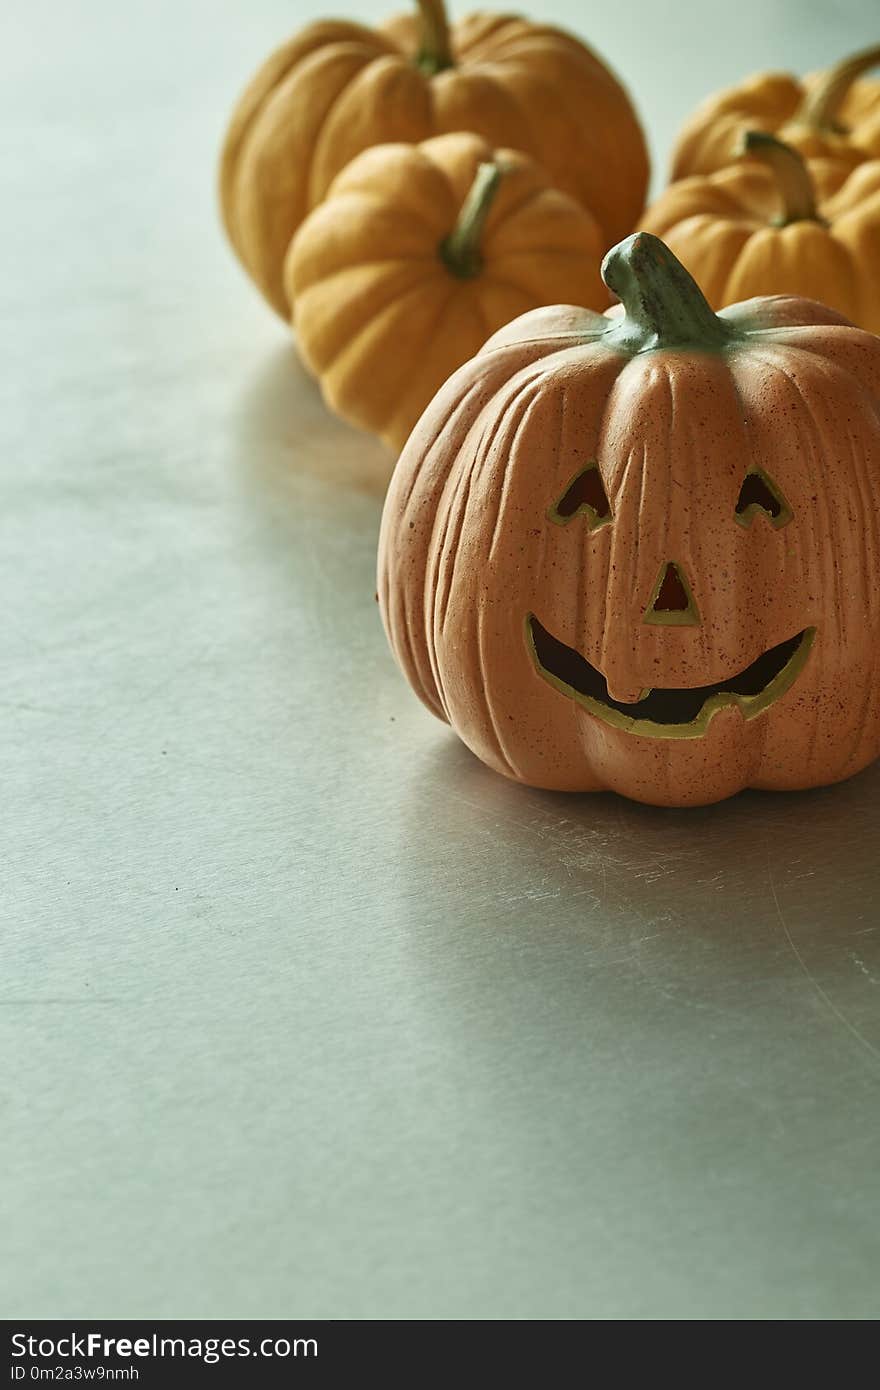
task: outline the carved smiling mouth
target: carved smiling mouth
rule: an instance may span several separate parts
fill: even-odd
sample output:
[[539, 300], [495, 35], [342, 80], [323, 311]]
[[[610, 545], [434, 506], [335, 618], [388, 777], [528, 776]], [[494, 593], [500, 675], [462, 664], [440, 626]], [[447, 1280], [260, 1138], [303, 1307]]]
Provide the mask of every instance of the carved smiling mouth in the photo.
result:
[[729, 705], [737, 705], [745, 719], [754, 718], [786, 693], [806, 663], [816, 630], [810, 627], [761, 654], [751, 665], [730, 677], [712, 685], [695, 688], [658, 688], [647, 691], [641, 699], [631, 704], [614, 700], [608, 693], [606, 677], [577, 652], [551, 635], [531, 613], [526, 620], [526, 639], [538, 673], [554, 687], [606, 723], [648, 738], [701, 738], [716, 712]]

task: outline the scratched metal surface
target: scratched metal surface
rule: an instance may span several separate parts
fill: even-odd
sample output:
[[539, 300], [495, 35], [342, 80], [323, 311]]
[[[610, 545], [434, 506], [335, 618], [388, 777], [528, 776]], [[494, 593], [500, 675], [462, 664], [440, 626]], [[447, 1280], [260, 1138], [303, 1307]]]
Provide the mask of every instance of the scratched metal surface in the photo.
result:
[[[210, 179], [226, 105], [257, 58], [316, 4], [64, 5], [35, 0], [3, 16], [3, 304], [11, 349], [2, 376], [2, 826], [5, 917], [0, 1005], [4, 1314], [105, 1316], [859, 1317], [877, 1315], [880, 1244], [880, 933], [877, 928], [880, 767], [839, 788], [804, 796], [748, 795], [703, 813], [657, 812], [610, 797], [572, 799], [515, 789], [482, 768], [411, 698], [387, 656], [373, 601], [373, 558], [386, 456], [326, 416], [284, 337], [239, 275], [217, 232]], [[706, 30], [697, 5], [682, 6], [673, 46], [662, 9], [559, 2], [546, 8], [595, 37], [638, 91], [662, 154], [678, 119], [710, 87], [763, 64], [807, 66], [872, 39], [872, 0], [829, 8], [745, 0]]]

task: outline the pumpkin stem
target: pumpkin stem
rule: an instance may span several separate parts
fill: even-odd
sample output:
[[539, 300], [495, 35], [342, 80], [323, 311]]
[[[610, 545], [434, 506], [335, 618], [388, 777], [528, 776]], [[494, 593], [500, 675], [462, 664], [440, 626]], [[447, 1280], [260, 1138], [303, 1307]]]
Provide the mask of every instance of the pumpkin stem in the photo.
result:
[[853, 82], [866, 71], [880, 63], [880, 44], [862, 51], [845, 60], [828, 70], [813, 89], [804, 99], [794, 119], [797, 124], [809, 126], [815, 129], [843, 133], [836, 119], [841, 105]]
[[453, 230], [441, 243], [439, 249], [440, 257], [453, 275], [463, 279], [473, 278], [480, 273], [483, 265], [480, 243], [486, 220], [503, 172], [502, 166], [496, 162], [483, 162], [478, 166], [476, 174], [463, 203]]
[[782, 211], [775, 225], [784, 226], [801, 221], [821, 221], [816, 205], [815, 192], [811, 176], [801, 155], [794, 149], [777, 138], [764, 131], [750, 131], [745, 134], [743, 142], [743, 152], [765, 164], [773, 173], [781, 195]]
[[716, 350], [738, 336], [736, 330], [713, 312], [695, 281], [664, 243], [649, 232], [636, 232], [610, 250], [602, 263], [601, 272], [604, 283], [621, 299], [626, 316], [612, 325], [602, 336], [611, 345], [633, 354], [660, 348], [687, 347]]
[[433, 75], [454, 66], [448, 20], [445, 7], [444, 0], [417, 0], [419, 15], [419, 41], [416, 62], [417, 66], [428, 75]]

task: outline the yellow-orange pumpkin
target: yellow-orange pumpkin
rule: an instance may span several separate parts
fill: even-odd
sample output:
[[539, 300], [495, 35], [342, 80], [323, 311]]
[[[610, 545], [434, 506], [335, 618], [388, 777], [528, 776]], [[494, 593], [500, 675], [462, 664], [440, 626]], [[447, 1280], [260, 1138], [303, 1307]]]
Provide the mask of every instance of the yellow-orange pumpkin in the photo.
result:
[[816, 299], [834, 308], [861, 327], [880, 334], [880, 159], [863, 163], [847, 176], [842, 168], [819, 170], [826, 196], [818, 200], [809, 168], [797, 153], [771, 135], [750, 132], [745, 141], [750, 161], [711, 174], [680, 180], [663, 193], [642, 219], [641, 227], [661, 237], [698, 282], [709, 303], [716, 309], [756, 295], [793, 294]]
[[558, 790], [612, 789], [644, 802], [673, 805], [710, 803], [744, 788], [801, 789], [851, 776], [880, 753], [880, 341], [820, 304], [786, 297], [754, 300], [713, 315], [694, 282], [656, 237], [640, 232], [607, 255], [603, 274], [626, 308], [620, 319], [562, 305], [533, 311], [502, 330], [444, 386], [416, 427], [396, 466], [382, 520], [378, 575], [381, 610], [393, 652], [416, 692], [488, 765], [518, 781]]
[[729, 164], [741, 154], [744, 132], [758, 129], [775, 134], [808, 158], [829, 158], [848, 170], [867, 158], [880, 158], [880, 82], [861, 76], [880, 62], [880, 45], [856, 54], [828, 70], [799, 79], [790, 74], [774, 72], [757, 74], [739, 85], [707, 98], [686, 122], [677, 139], [672, 158], [671, 179], [676, 180], [696, 174], [708, 174]]
[[362, 153], [335, 179], [324, 202], [309, 215], [291, 244], [284, 281], [292, 304], [298, 345], [306, 365], [319, 379], [326, 403], [347, 420], [380, 435], [398, 450], [430, 400], [449, 375], [476, 352], [493, 332], [526, 310], [563, 299], [599, 309], [608, 303], [609, 295], [601, 279], [602, 235], [593, 217], [573, 199], [549, 186], [546, 174], [527, 157], [511, 150], [494, 151], [478, 136], [463, 133], [437, 137], [419, 145], [380, 145]]
[[309, 210], [321, 201], [336, 174], [360, 152], [376, 143], [415, 143], [437, 134], [468, 129], [496, 147], [515, 147], [540, 161], [557, 187], [574, 197], [599, 220], [607, 246], [630, 229], [643, 209], [648, 176], [647, 152], [638, 120], [625, 90], [598, 57], [576, 38], [548, 25], [505, 14], [475, 13], [448, 27], [442, 0], [418, 0], [418, 13], [391, 21], [377, 32], [353, 23], [327, 21], [313, 24], [271, 56], [246, 89], [233, 114], [220, 163], [220, 199], [228, 235], [242, 263], [278, 313], [288, 316], [281, 271], [291, 237]]

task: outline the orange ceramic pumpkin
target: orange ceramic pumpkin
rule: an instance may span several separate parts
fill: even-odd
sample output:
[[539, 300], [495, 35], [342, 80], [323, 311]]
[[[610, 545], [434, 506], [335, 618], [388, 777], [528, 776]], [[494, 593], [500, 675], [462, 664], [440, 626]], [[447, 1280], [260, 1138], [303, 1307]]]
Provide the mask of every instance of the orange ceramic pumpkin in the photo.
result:
[[563, 305], [531, 312], [501, 331], [446, 384], [419, 422], [398, 462], [383, 514], [378, 575], [381, 610], [393, 652], [418, 695], [488, 765], [518, 781], [559, 790], [611, 789], [645, 802], [669, 805], [708, 804], [744, 788], [801, 789], [851, 776], [880, 753], [880, 341], [819, 304], [794, 298], [757, 299], [714, 314], [687, 273], [656, 237], [640, 232], [609, 253], [603, 274], [626, 308], [618, 319]]
[[689, 119], [678, 136], [672, 159], [671, 175], [672, 181], [695, 174], [708, 174], [731, 163], [741, 151], [743, 135], [749, 130], [773, 132], [808, 158], [830, 158], [848, 170], [866, 158], [880, 158], [880, 82], [862, 77], [871, 68], [880, 64], [880, 45], [859, 53], [828, 70], [800, 80], [787, 73], [761, 73], [704, 101]]
[[749, 133], [744, 144], [750, 160], [712, 174], [680, 180], [665, 191], [642, 219], [641, 227], [661, 237], [698, 282], [713, 309], [753, 296], [783, 293], [814, 298], [834, 308], [861, 327], [880, 334], [880, 159], [861, 164], [846, 177], [843, 170], [821, 172], [825, 188], [837, 188], [832, 195], [818, 200], [808, 166], [794, 150], [766, 133]]
[[335, 180], [324, 202], [308, 216], [290, 246], [285, 277], [299, 349], [309, 369], [319, 378], [326, 403], [348, 421], [377, 433], [399, 450], [419, 416], [446, 378], [481, 347], [492, 332], [528, 309], [564, 299], [602, 309], [610, 299], [599, 273], [603, 242], [596, 221], [575, 200], [551, 187], [544, 172], [525, 156], [512, 151], [494, 151], [477, 136], [459, 132], [419, 144], [376, 146], [356, 158]]
[[514, 147], [539, 160], [556, 186], [576, 199], [600, 221], [606, 247], [630, 229], [643, 209], [649, 171], [644, 137], [627, 94], [608, 68], [582, 42], [556, 28], [506, 14], [475, 13], [448, 27], [442, 0], [418, 0], [417, 13], [393, 20], [378, 31], [339, 21], [314, 23], [270, 57], [251, 82], [234, 111], [222, 153], [219, 194], [228, 235], [243, 265], [278, 312], [288, 317], [281, 270], [291, 238], [308, 211], [321, 201], [336, 174], [362, 150], [379, 143], [421, 141], [433, 135], [461, 130], [474, 131], [496, 147]]

